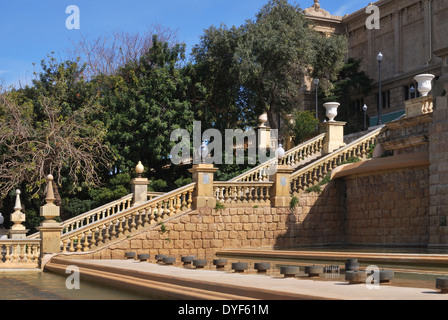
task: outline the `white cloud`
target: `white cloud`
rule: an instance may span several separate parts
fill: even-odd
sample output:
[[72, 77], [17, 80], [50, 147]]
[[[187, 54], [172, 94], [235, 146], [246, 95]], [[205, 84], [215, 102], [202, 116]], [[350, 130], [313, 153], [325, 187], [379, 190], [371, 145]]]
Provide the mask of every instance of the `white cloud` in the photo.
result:
[[0, 75], [3, 74], [10, 72], [7, 70], [0, 70]]

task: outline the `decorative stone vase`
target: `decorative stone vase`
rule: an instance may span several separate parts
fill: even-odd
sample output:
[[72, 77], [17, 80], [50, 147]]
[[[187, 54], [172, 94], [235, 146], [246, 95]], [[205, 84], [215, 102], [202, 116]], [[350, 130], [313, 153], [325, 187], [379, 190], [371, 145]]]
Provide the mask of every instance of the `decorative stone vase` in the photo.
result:
[[265, 125], [268, 120], [268, 116], [267, 113], [265, 113], [260, 116], [259, 117], [258, 119], [259, 123], [259, 127], [262, 128], [266, 128], [266, 125]]
[[419, 74], [421, 75], [417, 75], [414, 79], [418, 82], [418, 90], [423, 97], [427, 96], [428, 94], [432, 89], [432, 81], [435, 77], [434, 75], [430, 74]]
[[340, 106], [340, 103], [334, 102], [327, 102], [329, 103], [325, 103], [324, 106], [326, 109], [326, 115], [329, 119], [329, 122], [335, 122], [335, 120], [334, 120], [338, 113], [337, 111], [339, 106]]

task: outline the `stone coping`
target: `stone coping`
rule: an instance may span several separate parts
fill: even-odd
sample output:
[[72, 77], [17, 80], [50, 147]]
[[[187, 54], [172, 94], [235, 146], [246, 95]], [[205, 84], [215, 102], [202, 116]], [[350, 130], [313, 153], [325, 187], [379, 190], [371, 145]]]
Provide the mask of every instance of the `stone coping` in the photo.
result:
[[412, 167], [429, 166], [429, 152], [423, 152], [410, 155], [406, 154], [391, 157], [381, 158], [376, 158], [369, 160], [340, 166], [333, 170], [331, 174], [331, 179], [347, 177], [355, 175], [370, 174], [374, 172], [394, 170], [395, 169], [408, 168]]
[[378, 253], [356, 252], [352, 252], [300, 251], [268, 250], [234, 249], [217, 251], [217, 256], [231, 256], [240, 257], [263, 258], [286, 259], [290, 260], [295, 259], [311, 260], [334, 261], [343, 261], [347, 259], [355, 257], [359, 259], [364, 263], [386, 263], [407, 264], [425, 266], [448, 266], [448, 254], [429, 254], [395, 253]]

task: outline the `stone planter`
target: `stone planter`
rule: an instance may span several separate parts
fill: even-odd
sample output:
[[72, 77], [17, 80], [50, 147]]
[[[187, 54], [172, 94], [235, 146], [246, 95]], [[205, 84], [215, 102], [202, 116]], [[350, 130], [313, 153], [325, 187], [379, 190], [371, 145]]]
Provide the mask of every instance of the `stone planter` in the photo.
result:
[[135, 259], [136, 255], [136, 253], [134, 252], [126, 252], [125, 254], [125, 258], [128, 259]]
[[360, 268], [359, 267], [358, 259], [347, 259], [345, 265], [345, 271], [356, 271]]
[[232, 269], [236, 271], [235, 272], [241, 273], [248, 269], [248, 264], [246, 263], [232, 263]]
[[193, 265], [198, 269], [203, 268], [207, 266], [207, 260], [203, 259], [197, 259], [193, 261]]
[[192, 263], [196, 258], [195, 256], [184, 256], [182, 257], [181, 258], [181, 262], [183, 262], [184, 266], [191, 265]]
[[139, 254], [137, 257], [140, 262], [144, 262], [149, 260], [150, 258], [150, 254]]
[[221, 270], [224, 269], [225, 265], [227, 264], [227, 260], [225, 259], [216, 259], [214, 260], [213, 261], [213, 265], [215, 265], [217, 269]]
[[284, 266], [280, 267], [280, 273], [286, 278], [292, 278], [296, 277], [296, 275], [300, 272], [300, 268], [295, 266]]
[[421, 75], [417, 75], [414, 79], [418, 82], [418, 90], [423, 97], [427, 96], [428, 94], [432, 89], [432, 81], [435, 77], [434, 75], [430, 74], [419, 74]]
[[255, 262], [254, 267], [258, 272], [259, 273], [265, 273], [269, 270], [271, 266], [270, 263], [256, 263]]
[[159, 255], [155, 255], [156, 262], [159, 263], [163, 263], [163, 258], [168, 257], [165, 255], [157, 254]]
[[437, 278], [436, 281], [436, 289], [442, 290], [441, 291], [441, 293], [446, 294], [448, 294], [448, 278], [446, 277], [442, 277], [444, 278]]
[[319, 277], [322, 272], [323, 274], [324, 269], [322, 266], [318, 266], [312, 265], [314, 266], [309, 266], [305, 267], [305, 273], [308, 274], [309, 277]]
[[331, 122], [335, 122], [335, 120], [334, 120], [338, 113], [337, 111], [340, 104], [336, 102], [327, 102], [329, 103], [325, 103], [324, 106], [326, 109], [326, 115], [328, 118], [330, 123]]
[[365, 272], [357, 271], [347, 271], [345, 274], [345, 280], [349, 282], [349, 284], [360, 284], [365, 282], [366, 280], [366, 274]]
[[176, 262], [176, 258], [174, 257], [164, 257], [163, 259], [163, 263], [166, 265], [172, 265]]

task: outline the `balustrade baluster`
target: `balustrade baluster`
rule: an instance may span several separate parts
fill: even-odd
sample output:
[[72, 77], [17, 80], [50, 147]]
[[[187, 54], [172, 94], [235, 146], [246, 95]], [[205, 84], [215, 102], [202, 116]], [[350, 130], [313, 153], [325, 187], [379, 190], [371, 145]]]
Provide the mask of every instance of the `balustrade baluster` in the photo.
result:
[[77, 244], [76, 248], [77, 250], [75, 251], [80, 252], [82, 251], [82, 246], [81, 242], [82, 238], [82, 235], [78, 235], [77, 238]]
[[98, 228], [94, 228], [90, 230], [91, 235], [90, 244], [90, 248], [93, 248], [96, 244], [96, 240], [95, 236], [96, 230]]
[[67, 252], [67, 247], [69, 240], [68, 238], [62, 241], [62, 245], [63, 249], [62, 252], [65, 253]]
[[74, 243], [74, 241], [76, 237], [72, 237], [71, 239], [70, 237], [70, 243], [69, 252], [75, 252]]
[[83, 251], [86, 252], [89, 250], [89, 241], [88, 237], [89, 231], [87, 231], [83, 233], [84, 235]]

